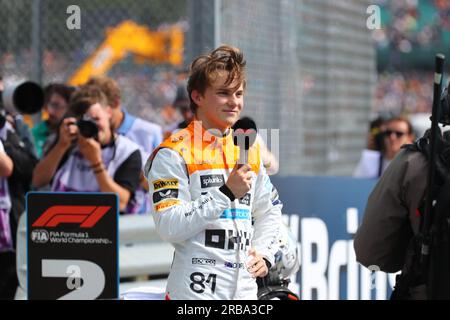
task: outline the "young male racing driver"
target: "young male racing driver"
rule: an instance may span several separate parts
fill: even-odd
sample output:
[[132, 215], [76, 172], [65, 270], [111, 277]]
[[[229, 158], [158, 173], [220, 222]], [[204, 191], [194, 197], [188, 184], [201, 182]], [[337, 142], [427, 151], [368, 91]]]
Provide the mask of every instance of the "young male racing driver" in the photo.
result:
[[273, 206], [271, 200], [272, 185], [260, 158], [258, 144], [253, 145], [248, 152], [248, 163], [241, 165], [239, 159], [239, 148], [233, 144], [233, 133], [230, 127], [238, 120], [244, 105], [245, 73], [245, 60], [239, 49], [229, 46], [221, 46], [209, 54], [200, 56], [192, 62], [187, 88], [195, 118], [187, 127], [165, 140], [153, 153], [147, 162], [145, 170], [153, 203], [152, 213], [158, 233], [163, 239], [172, 243], [175, 248], [175, 254], [166, 289], [166, 297], [170, 299], [257, 299], [256, 277], [263, 277], [274, 262], [278, 229], [280, 225], [281, 211], [279, 206]]

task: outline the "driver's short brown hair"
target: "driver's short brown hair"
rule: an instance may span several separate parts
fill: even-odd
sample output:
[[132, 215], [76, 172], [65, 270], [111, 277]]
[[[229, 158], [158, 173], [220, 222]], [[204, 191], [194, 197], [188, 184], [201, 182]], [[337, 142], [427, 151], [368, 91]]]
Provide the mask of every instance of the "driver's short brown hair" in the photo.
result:
[[228, 73], [225, 85], [231, 85], [232, 83], [236, 83], [236, 88], [231, 89], [238, 89], [241, 84], [246, 85], [245, 68], [246, 62], [242, 53], [238, 48], [227, 45], [222, 45], [208, 54], [201, 55], [194, 60], [191, 64], [187, 86], [187, 90], [189, 94], [190, 106], [193, 112], [195, 113], [198, 106], [195, 103], [192, 99], [191, 94], [193, 90], [197, 90], [199, 93], [204, 94], [206, 88], [214, 82], [218, 74], [224, 71]]

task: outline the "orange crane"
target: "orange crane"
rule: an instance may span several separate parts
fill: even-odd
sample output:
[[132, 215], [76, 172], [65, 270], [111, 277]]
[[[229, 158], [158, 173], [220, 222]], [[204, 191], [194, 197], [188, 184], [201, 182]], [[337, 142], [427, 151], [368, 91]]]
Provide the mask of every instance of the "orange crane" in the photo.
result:
[[181, 66], [183, 61], [184, 35], [182, 27], [175, 25], [162, 30], [155, 31], [151, 31], [145, 26], [139, 25], [127, 19], [115, 27], [108, 29], [106, 39], [98, 48], [68, 80], [69, 85], [81, 85], [85, 83], [93, 76], [106, 74], [113, 65], [126, 57], [129, 53], [133, 54], [138, 62], [146, 62], [158, 64], [170, 64], [176, 67]]

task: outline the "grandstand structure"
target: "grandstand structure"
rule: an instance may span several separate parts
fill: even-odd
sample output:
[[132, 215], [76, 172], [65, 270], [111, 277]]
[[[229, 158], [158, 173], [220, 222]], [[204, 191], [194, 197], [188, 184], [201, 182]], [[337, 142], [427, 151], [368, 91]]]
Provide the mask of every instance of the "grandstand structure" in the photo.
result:
[[380, 1], [381, 15], [381, 29], [376, 31], [373, 35], [377, 48], [377, 64], [379, 70], [399, 70], [406, 71], [410, 69], [432, 69], [434, 65], [434, 56], [436, 52], [441, 52], [447, 55], [450, 55], [450, 4], [448, 1], [436, 0], [425, 0], [411, 1], [402, 0], [398, 1]]

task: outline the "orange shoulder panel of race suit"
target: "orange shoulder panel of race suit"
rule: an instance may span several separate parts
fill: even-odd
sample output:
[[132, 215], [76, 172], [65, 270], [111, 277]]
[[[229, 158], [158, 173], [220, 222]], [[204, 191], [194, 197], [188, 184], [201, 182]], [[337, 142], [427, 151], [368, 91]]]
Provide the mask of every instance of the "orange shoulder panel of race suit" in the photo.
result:
[[[239, 158], [239, 147], [235, 146], [233, 142], [232, 134], [230, 133], [225, 137], [219, 137], [213, 136], [201, 127], [195, 128], [195, 121], [192, 121], [187, 128], [173, 134], [161, 143], [153, 152], [150, 157], [151, 161], [159, 150], [163, 148], [168, 148], [178, 152], [183, 157], [190, 175], [199, 170], [222, 169], [228, 169], [232, 170]], [[260, 145], [256, 143], [248, 150], [248, 163], [253, 171], [258, 174], [260, 166]]]

